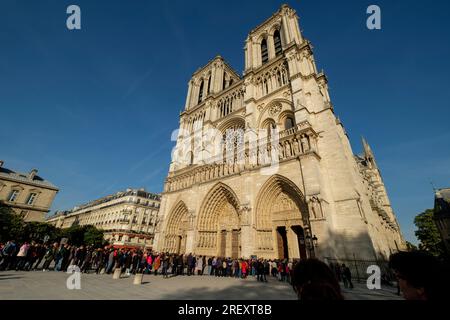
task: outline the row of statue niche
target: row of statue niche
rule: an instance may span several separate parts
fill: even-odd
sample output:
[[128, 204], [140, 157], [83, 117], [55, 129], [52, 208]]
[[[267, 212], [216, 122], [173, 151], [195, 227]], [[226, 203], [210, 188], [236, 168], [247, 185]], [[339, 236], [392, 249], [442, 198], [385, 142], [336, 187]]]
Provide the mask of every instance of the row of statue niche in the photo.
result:
[[[233, 157], [233, 161], [227, 161], [227, 154], [224, 149], [223, 155], [223, 159], [225, 159], [224, 164], [228, 164], [231, 165], [235, 163], [255, 166], [259, 164], [255, 162], [257, 159], [261, 160], [258, 162], [263, 162], [264, 158], [270, 157], [270, 147], [265, 149], [260, 147], [257, 152], [255, 149], [248, 152], [234, 152]], [[283, 145], [281, 142], [278, 146], [278, 154], [280, 159], [301, 153], [305, 153], [311, 150], [311, 147], [309, 138], [306, 134], [302, 134], [299, 141], [295, 138], [289, 143], [286, 141]], [[201, 175], [203, 173], [197, 172], [196, 176], [197, 175]], [[258, 153], [258, 158], [256, 156]]]
[[[238, 159], [246, 160], [241, 163], [241, 165], [255, 167], [263, 163], [270, 163], [270, 152], [267, 152], [267, 150], [260, 149], [259, 151], [251, 150], [250, 154], [246, 152], [234, 157], [234, 162], [230, 163], [225, 162], [223, 167], [223, 171], [219, 170], [218, 175], [228, 174], [231, 172], [235, 172], [238, 168], [235, 167], [236, 163], [238, 163]], [[297, 139], [293, 139], [292, 145], [286, 141], [284, 145], [278, 144], [278, 154], [280, 159], [294, 155], [301, 153], [299, 152], [305, 153], [311, 150], [309, 138], [306, 134], [300, 135], [300, 145]], [[198, 181], [207, 179], [208, 175], [206, 171], [210, 171], [205, 169], [200, 172], [196, 172], [195, 177], [192, 179], [197, 182]], [[256, 157], [257, 151], [258, 153], [258, 157]], [[229, 165], [233, 166], [231, 169]]]
[[[281, 159], [287, 156], [295, 155], [301, 153], [305, 153], [311, 150], [311, 147], [309, 137], [305, 134], [300, 135], [300, 145], [295, 137], [291, 142], [285, 141], [283, 145], [281, 142], [278, 146], [278, 153]], [[243, 155], [245, 158], [245, 163], [248, 164], [250, 163], [249, 159], [251, 158], [256, 159], [256, 155], [257, 151], [260, 158], [264, 157], [267, 153], [267, 151], [271, 149], [268, 143], [268, 148], [264, 149], [265, 148], [258, 148], [258, 151], [254, 150], [250, 150], [250, 155], [246, 152], [244, 156], [242, 152], [240, 153], [235, 152], [235, 162], [238, 159], [242, 159]], [[226, 155], [225, 149], [223, 154]]]

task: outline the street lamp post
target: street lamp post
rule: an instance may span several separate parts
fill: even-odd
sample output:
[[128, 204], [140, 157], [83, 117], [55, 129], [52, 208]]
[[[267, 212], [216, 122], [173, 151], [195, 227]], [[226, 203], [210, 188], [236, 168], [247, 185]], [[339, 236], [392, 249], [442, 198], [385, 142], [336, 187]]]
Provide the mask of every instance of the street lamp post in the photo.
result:
[[306, 241], [306, 245], [309, 251], [309, 257], [311, 258], [315, 258], [315, 252], [314, 248], [317, 247], [318, 239], [314, 234], [313, 237], [311, 237], [308, 232], [308, 234], [305, 239]]
[[318, 238], [314, 235], [313, 234], [312, 242], [314, 247], [317, 247], [318, 243]]

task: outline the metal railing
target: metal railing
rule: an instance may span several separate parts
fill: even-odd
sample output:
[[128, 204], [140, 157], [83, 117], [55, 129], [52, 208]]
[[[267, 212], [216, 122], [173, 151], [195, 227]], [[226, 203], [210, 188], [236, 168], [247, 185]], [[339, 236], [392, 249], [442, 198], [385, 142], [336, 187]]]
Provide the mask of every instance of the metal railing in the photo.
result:
[[340, 272], [342, 275], [342, 265], [345, 264], [345, 266], [349, 268], [353, 279], [359, 282], [366, 281], [372, 273], [368, 273], [368, 268], [371, 266], [376, 265], [380, 268], [381, 274], [381, 279], [383, 284], [393, 285], [393, 283], [396, 279], [394, 272], [389, 268], [388, 261], [384, 260], [376, 260], [352, 259], [339, 259], [326, 257], [324, 260], [332, 269], [332, 270], [338, 278], [341, 276], [337, 270], [336, 265], [337, 263], [340, 267]]

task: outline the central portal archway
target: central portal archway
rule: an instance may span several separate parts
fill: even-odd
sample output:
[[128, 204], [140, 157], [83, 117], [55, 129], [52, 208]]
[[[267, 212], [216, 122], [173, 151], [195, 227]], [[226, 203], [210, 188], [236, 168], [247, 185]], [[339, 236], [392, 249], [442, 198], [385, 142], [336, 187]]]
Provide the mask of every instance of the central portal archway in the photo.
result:
[[222, 183], [219, 183], [210, 190], [205, 198], [201, 208], [198, 223], [198, 237], [196, 253], [205, 255], [238, 258], [241, 254], [240, 218], [238, 213], [239, 207], [239, 202], [237, 197], [231, 188]]
[[308, 207], [301, 191], [293, 182], [285, 177], [278, 175], [273, 175], [265, 182], [260, 191], [258, 196], [256, 214], [255, 218], [256, 222], [256, 250], [258, 255], [271, 258], [286, 259], [302, 259], [307, 258], [305, 243], [305, 232], [309, 226], [309, 216]]

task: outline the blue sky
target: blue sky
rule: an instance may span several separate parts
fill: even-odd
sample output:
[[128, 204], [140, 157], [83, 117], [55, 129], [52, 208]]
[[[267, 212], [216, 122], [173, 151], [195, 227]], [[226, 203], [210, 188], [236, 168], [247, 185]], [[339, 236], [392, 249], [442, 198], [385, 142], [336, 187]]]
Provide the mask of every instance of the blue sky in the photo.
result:
[[[145, 1], [43, 0], [39, 1], [1, 0], [0, 9], [0, 157], [8, 168], [24, 172], [36, 167], [41, 175], [51, 181], [61, 189], [51, 211], [71, 208], [75, 205], [130, 187], [144, 187], [153, 192], [161, 192], [173, 145], [170, 139], [171, 131], [177, 128], [179, 112], [183, 109], [188, 80], [193, 72], [219, 53], [241, 74], [244, 66], [243, 45], [248, 32], [278, 9], [283, 1]], [[361, 152], [360, 136], [364, 134], [374, 151], [393, 205], [406, 239], [415, 242], [412, 219], [416, 214], [433, 205], [432, 180], [436, 187], [450, 187], [450, 88], [450, 25], [448, 21], [450, 1], [321, 1], [303, 0], [287, 2], [298, 11], [304, 36], [312, 41], [317, 65], [328, 75], [330, 92], [335, 111], [345, 125], [355, 153]], [[82, 14], [82, 31], [69, 31], [66, 27], [66, 7], [71, 4], [79, 4]], [[382, 30], [371, 31], [366, 28], [366, 8], [371, 4], [380, 5], [382, 15]]]

